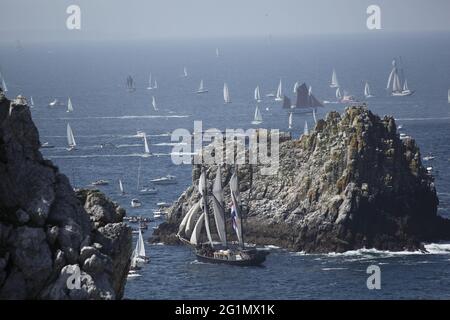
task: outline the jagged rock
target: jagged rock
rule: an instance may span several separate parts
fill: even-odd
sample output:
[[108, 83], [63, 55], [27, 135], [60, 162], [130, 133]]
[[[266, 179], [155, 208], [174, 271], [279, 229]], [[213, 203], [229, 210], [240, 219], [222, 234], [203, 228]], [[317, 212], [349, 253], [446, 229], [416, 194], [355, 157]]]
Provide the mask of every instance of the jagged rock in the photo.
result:
[[[246, 213], [245, 241], [261, 244], [273, 244], [294, 250], [310, 252], [340, 252], [364, 247], [386, 250], [414, 250], [422, 248], [421, 242], [450, 239], [450, 222], [437, 215], [438, 200], [432, 178], [422, 165], [419, 149], [413, 139], [401, 140], [396, 130], [395, 119], [387, 116], [381, 119], [364, 107], [348, 107], [342, 115], [336, 112], [329, 113], [325, 120], [319, 120], [314, 131], [295, 140], [286, 140], [280, 144], [280, 166], [276, 175], [260, 175], [261, 165], [241, 165], [238, 172], [241, 195]], [[168, 221], [155, 230], [152, 241], [173, 243], [181, 219], [200, 197], [196, 187], [200, 171], [200, 166], [193, 166], [193, 185], [187, 189], [169, 211]], [[230, 203], [228, 184], [233, 168], [226, 164], [222, 169], [226, 206]], [[215, 177], [216, 167], [207, 167], [206, 172], [210, 182]]]
[[[3, 96], [0, 99], [0, 299], [118, 299], [122, 297], [128, 271], [131, 252], [131, 230], [121, 221], [126, 212], [98, 191], [84, 190], [75, 193], [66, 176], [60, 173], [52, 162], [44, 159], [39, 151], [40, 145], [38, 132], [32, 120], [28, 106], [14, 104], [10, 110], [10, 101]], [[81, 265], [81, 289], [68, 289], [66, 280]]]

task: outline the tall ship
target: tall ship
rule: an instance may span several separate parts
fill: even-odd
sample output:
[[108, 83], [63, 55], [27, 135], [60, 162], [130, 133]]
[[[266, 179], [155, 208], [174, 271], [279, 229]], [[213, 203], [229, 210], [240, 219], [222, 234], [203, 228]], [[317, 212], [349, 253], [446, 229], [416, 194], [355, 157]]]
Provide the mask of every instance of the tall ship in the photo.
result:
[[413, 95], [415, 91], [409, 89], [407, 80], [404, 76], [403, 69], [399, 68], [395, 58], [392, 62], [393, 69], [392, 69], [388, 79], [387, 89], [390, 93], [390, 95], [395, 96], [408, 96]]
[[126, 80], [126, 87], [128, 92], [134, 92], [136, 90], [133, 78], [129, 75]]
[[[201, 196], [200, 200], [191, 207], [184, 217], [180, 224], [177, 236], [184, 243], [192, 246], [198, 261], [202, 262], [220, 264], [226, 264], [240, 266], [257, 266], [262, 264], [265, 260], [268, 252], [254, 248], [246, 248], [244, 242], [244, 236], [243, 229], [244, 225], [238, 177], [236, 168], [229, 182], [231, 198], [231, 224], [238, 241], [238, 246], [231, 244], [227, 238], [227, 231], [224, 201], [224, 194], [222, 184], [220, 165], [218, 166], [212, 188], [212, 192], [209, 196], [205, 169], [202, 168], [198, 185], [198, 189]], [[213, 216], [218, 239], [220, 241], [213, 241], [213, 235], [211, 231], [211, 226], [209, 204], [208, 198], [211, 198]]]
[[289, 111], [295, 113], [312, 113], [318, 108], [323, 106], [322, 102], [321, 102], [312, 94], [311, 89], [307, 87], [307, 86], [304, 82], [302, 85], [298, 86], [297, 91], [297, 97], [295, 105], [292, 105]]

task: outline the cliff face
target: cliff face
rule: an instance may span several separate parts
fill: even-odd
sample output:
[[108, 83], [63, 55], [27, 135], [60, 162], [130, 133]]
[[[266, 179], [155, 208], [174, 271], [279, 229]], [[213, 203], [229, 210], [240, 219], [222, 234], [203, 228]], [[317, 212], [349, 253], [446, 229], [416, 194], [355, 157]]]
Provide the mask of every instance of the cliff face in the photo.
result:
[[[0, 96], [0, 299], [117, 299], [122, 297], [126, 280], [131, 252], [131, 231], [122, 221], [124, 211], [98, 191], [85, 191], [74, 192], [66, 176], [60, 173], [52, 162], [44, 159], [39, 151], [40, 143], [37, 129], [34, 124], [28, 107], [23, 105], [15, 105], [10, 111], [10, 101]], [[70, 290], [67, 285], [67, 278], [76, 275], [76, 269], [80, 270], [80, 288], [78, 289], [74, 278], [75, 288]]]
[[[244, 205], [248, 207], [245, 230], [245, 241], [260, 244], [273, 244], [295, 250], [309, 252], [340, 252], [364, 247], [386, 250], [413, 250], [422, 248], [421, 242], [450, 238], [449, 221], [437, 216], [438, 200], [432, 179], [422, 165], [419, 148], [412, 139], [400, 140], [394, 119], [390, 117], [379, 118], [364, 107], [349, 107], [341, 116], [336, 112], [329, 113], [326, 119], [318, 121], [315, 130], [297, 140], [284, 141], [280, 145], [280, 168], [275, 176], [260, 175], [260, 167], [245, 165], [239, 167], [240, 188]], [[185, 191], [171, 209], [168, 222], [155, 232], [153, 241], [176, 242], [175, 234], [180, 220], [199, 197], [196, 186], [200, 171], [198, 167], [193, 167], [193, 185]], [[222, 168], [226, 206], [230, 203], [228, 183], [232, 173], [230, 165]], [[216, 168], [207, 168], [209, 182], [215, 177]]]

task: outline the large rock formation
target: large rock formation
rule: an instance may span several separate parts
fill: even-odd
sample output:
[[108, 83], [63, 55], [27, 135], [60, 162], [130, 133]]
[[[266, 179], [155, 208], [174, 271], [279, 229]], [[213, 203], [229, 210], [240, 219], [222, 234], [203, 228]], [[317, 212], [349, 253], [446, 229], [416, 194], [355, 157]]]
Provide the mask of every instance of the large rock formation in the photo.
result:
[[75, 193], [65, 175], [61, 174], [51, 161], [45, 160], [39, 151], [40, 145], [38, 132], [32, 120], [29, 108], [25, 105], [17, 104], [10, 107], [10, 102], [0, 93], [0, 299], [117, 299], [122, 297], [126, 280], [131, 252], [131, 231], [122, 221], [125, 211], [104, 197], [100, 192], [86, 190]]
[[[421, 164], [420, 151], [413, 139], [400, 140], [394, 119], [390, 116], [381, 119], [363, 107], [350, 107], [341, 115], [336, 112], [329, 113], [325, 120], [319, 120], [314, 131], [296, 140], [291, 139], [280, 144], [280, 167], [276, 175], [266, 176], [260, 174], [260, 167], [245, 165], [239, 167], [240, 190], [244, 205], [248, 207], [244, 232], [246, 241], [261, 244], [272, 244], [295, 250], [309, 252], [340, 252], [364, 247], [386, 250], [414, 250], [422, 248], [421, 242], [450, 238], [450, 223], [437, 215], [438, 200], [432, 178]], [[176, 234], [181, 219], [199, 197], [196, 185], [200, 171], [198, 166], [193, 167], [193, 185], [186, 190], [170, 210], [168, 222], [155, 231], [152, 241], [177, 243]], [[230, 203], [228, 184], [233, 169], [227, 165], [222, 168], [226, 206]], [[210, 182], [215, 176], [216, 167], [207, 167], [207, 174]]]

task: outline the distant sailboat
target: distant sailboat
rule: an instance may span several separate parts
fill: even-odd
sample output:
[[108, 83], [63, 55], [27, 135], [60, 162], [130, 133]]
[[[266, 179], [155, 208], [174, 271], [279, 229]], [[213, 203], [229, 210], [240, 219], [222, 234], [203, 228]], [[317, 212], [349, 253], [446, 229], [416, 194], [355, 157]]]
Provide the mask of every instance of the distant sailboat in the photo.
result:
[[67, 150], [70, 151], [76, 148], [76, 143], [73, 132], [69, 123], [67, 125], [67, 136], [68, 146]]
[[144, 139], [144, 155], [142, 156], [147, 157], [151, 155], [150, 152], [146, 134], [145, 133], [143, 137]]
[[259, 86], [258, 85], [255, 89], [254, 94], [254, 98], [257, 102], [261, 102], [262, 101], [261, 98]]
[[284, 96], [283, 101], [283, 103], [282, 108], [285, 109], [290, 109], [292, 105], [291, 102], [291, 100], [286, 96]]
[[131, 261], [131, 270], [135, 270], [140, 269], [143, 265], [145, 263], [149, 261], [149, 259], [146, 255], [144, 242], [142, 234], [141, 228], [138, 228], [138, 233], [139, 233], [135, 248], [132, 254]]
[[226, 104], [231, 103], [231, 101], [228, 87], [226, 83], [224, 83], [223, 93], [224, 97], [224, 101]]
[[202, 79], [200, 82], [199, 89], [197, 91], [198, 94], [205, 93], [209, 91], [204, 87], [204, 83]]
[[72, 103], [70, 98], [69, 96], [67, 106], [67, 111], [65, 112], [72, 112], [74, 111]]
[[288, 126], [289, 129], [292, 129], [293, 123], [293, 114], [292, 111], [289, 115]]
[[30, 106], [33, 107], [34, 107], [34, 101], [32, 95], [30, 98]]
[[276, 101], [283, 101], [282, 87], [282, 83], [281, 78], [278, 86], [276, 95], [275, 100]]
[[2, 78], [2, 86], [3, 92], [6, 92], [4, 93], [8, 92], [8, 89], [5, 81], [3, 77]]
[[392, 64], [393, 68], [389, 76], [387, 85], [387, 89], [390, 90], [392, 96], [409, 96], [413, 94], [415, 92], [408, 88], [407, 80], [405, 79], [403, 86], [402, 86], [398, 68], [395, 58], [392, 62]]
[[216, 48], [216, 57], [219, 57], [220, 56], [219, 49], [220, 48]]
[[341, 101], [342, 97], [342, 96], [339, 86], [336, 90], [336, 93], [335, 94], [338, 101]]
[[188, 77], [188, 74], [187, 69], [188, 68], [184, 67], [183, 72], [183, 77]]
[[371, 94], [370, 87], [368, 82], [366, 82], [365, 85], [364, 91], [364, 95], [366, 98], [370, 98], [374, 96]]
[[156, 100], [155, 96], [152, 96], [152, 105], [154, 110], [157, 111], [158, 111], [157, 105], [156, 104]]
[[154, 88], [153, 85], [153, 78], [151, 72], [149, 75], [149, 81], [147, 89], [152, 90]]
[[299, 82], [295, 82], [293, 89], [293, 92], [296, 93], [297, 91], [297, 89], [299, 86], [300, 85]]
[[135, 87], [134, 81], [132, 77], [130, 76], [128, 76], [126, 80], [126, 85], [128, 93], [129, 92], [134, 92], [136, 90]]
[[308, 125], [307, 121], [305, 121], [304, 132], [303, 131], [304, 135], [308, 135], [309, 133]]
[[254, 117], [254, 121], [253, 119], [252, 124], [257, 125], [262, 123], [263, 119], [258, 106], [256, 106]]
[[332, 76], [330, 87], [332, 88], [336, 88], [340, 86], [339, 85], [336, 72], [334, 68], [333, 67]]
[[125, 193], [122, 181], [123, 180], [119, 179], [119, 188], [122, 195], [126, 194]]
[[295, 105], [291, 106], [290, 111], [296, 113], [312, 113], [315, 109], [319, 107], [323, 107], [322, 103], [313, 95], [311, 91], [312, 91], [310, 86], [308, 90], [308, 86], [304, 83], [297, 88], [297, 97]]
[[450, 105], [450, 88], [448, 91], [448, 102]]
[[313, 119], [315, 124], [317, 124], [317, 121], [315, 109], [313, 109]]
[[153, 89], [157, 89], [158, 88], [158, 84], [155, 78], [154, 82]]

